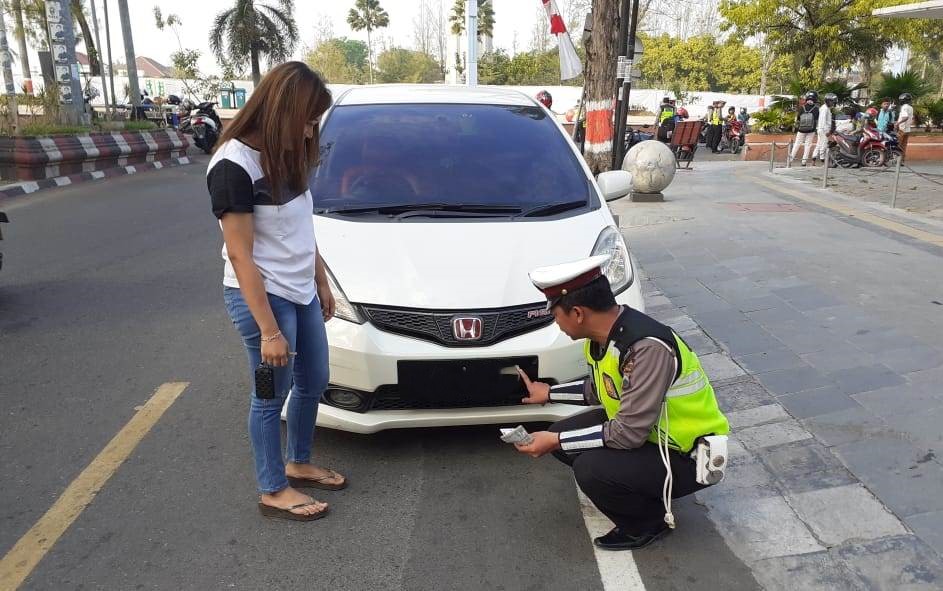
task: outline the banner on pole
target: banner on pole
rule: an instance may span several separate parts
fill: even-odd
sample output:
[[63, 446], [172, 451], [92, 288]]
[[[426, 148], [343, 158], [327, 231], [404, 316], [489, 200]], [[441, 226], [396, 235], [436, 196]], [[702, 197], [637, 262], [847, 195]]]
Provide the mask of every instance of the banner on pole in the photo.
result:
[[550, 33], [556, 37], [558, 44], [560, 59], [561, 80], [567, 80], [579, 76], [582, 72], [582, 64], [567, 30], [566, 25], [560, 13], [555, 0], [540, 0], [548, 16], [550, 27]]

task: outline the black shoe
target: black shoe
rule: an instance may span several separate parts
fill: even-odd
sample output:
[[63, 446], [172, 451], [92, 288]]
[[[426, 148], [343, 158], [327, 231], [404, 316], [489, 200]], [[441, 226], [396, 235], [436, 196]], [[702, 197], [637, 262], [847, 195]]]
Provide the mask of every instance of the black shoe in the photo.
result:
[[614, 528], [607, 534], [594, 539], [594, 544], [601, 549], [610, 550], [631, 550], [643, 548], [659, 539], [668, 533], [670, 529], [666, 524], [663, 528], [651, 533], [634, 536], [624, 532], [618, 527]]

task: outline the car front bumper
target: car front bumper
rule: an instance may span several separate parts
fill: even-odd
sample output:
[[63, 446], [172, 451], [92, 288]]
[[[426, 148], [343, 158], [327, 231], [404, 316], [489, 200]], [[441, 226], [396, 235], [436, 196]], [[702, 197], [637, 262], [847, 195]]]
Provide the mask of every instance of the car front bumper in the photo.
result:
[[[587, 374], [582, 342], [573, 341], [559, 330], [555, 324], [485, 347], [475, 348], [451, 348], [418, 339], [382, 331], [368, 323], [360, 325], [336, 319], [327, 324], [330, 361], [330, 387], [372, 393], [384, 386], [396, 385], [398, 381], [398, 362], [405, 360], [419, 361], [497, 359], [537, 356], [540, 379], [562, 383], [582, 378]], [[351, 411], [332, 406], [323, 399], [319, 407], [317, 425], [325, 427], [360, 433], [372, 433], [387, 429], [462, 425], [556, 421], [585, 409], [580, 406], [559, 404], [470, 407], [459, 408]], [[630, 288], [617, 297], [617, 301], [644, 311], [640, 287], [637, 279]]]

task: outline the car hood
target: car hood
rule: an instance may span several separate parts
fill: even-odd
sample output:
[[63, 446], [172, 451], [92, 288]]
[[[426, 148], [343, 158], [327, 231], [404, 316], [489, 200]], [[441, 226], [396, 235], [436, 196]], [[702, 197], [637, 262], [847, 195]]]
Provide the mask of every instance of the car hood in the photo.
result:
[[494, 308], [541, 302], [544, 296], [529, 282], [528, 273], [538, 267], [576, 260], [589, 256], [600, 232], [612, 222], [604, 207], [581, 215], [556, 220], [517, 222], [457, 222], [377, 222], [353, 221], [337, 217], [315, 216], [315, 228], [321, 255], [347, 297], [352, 303], [427, 309], [450, 310]]

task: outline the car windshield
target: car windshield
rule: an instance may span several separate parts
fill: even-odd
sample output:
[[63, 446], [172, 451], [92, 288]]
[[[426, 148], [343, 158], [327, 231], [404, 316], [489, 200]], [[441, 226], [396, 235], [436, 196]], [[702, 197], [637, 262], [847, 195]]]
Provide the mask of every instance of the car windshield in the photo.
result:
[[333, 110], [321, 131], [321, 163], [312, 176], [311, 187], [317, 212], [366, 213], [372, 209], [388, 214], [409, 215], [410, 210], [434, 210], [445, 215], [459, 214], [491, 216], [526, 215], [553, 215], [590, 205], [591, 186], [567, 141], [544, 110], [537, 107], [451, 104], [342, 105]]

